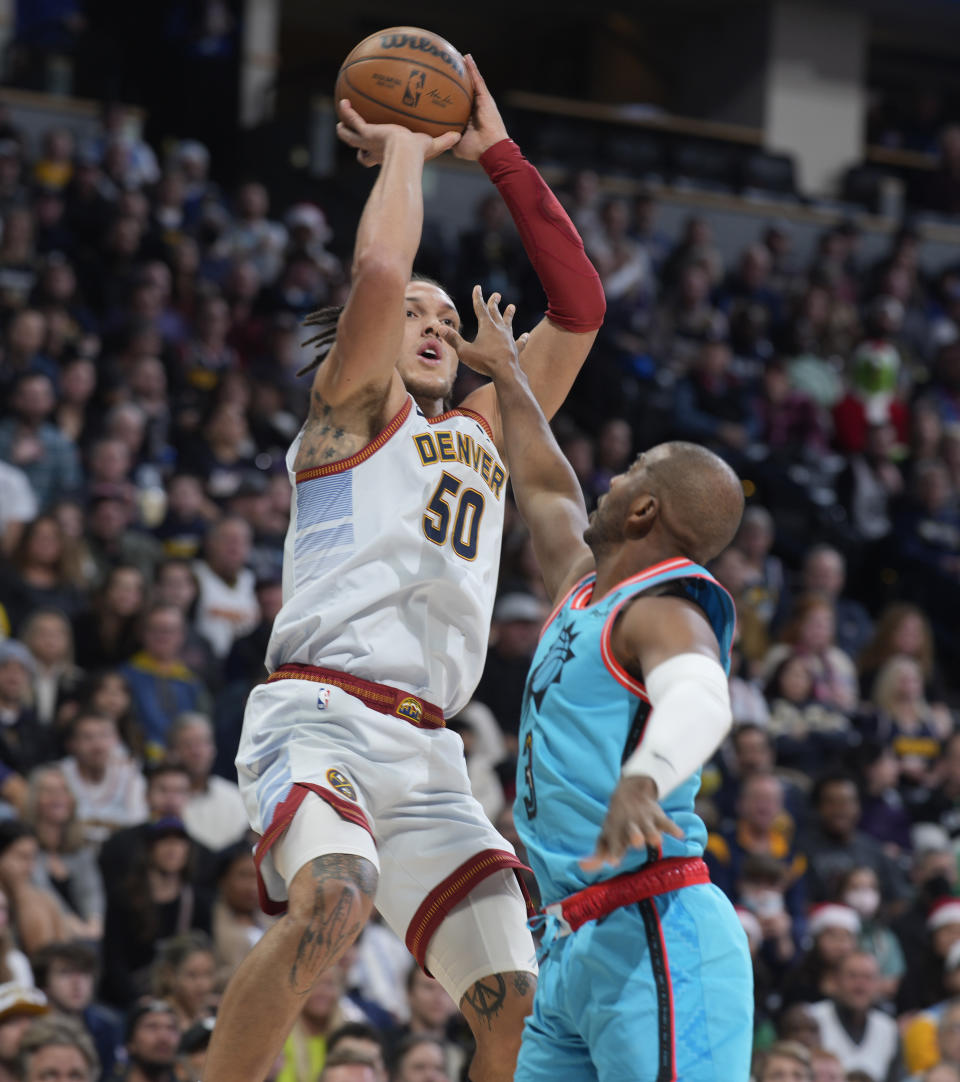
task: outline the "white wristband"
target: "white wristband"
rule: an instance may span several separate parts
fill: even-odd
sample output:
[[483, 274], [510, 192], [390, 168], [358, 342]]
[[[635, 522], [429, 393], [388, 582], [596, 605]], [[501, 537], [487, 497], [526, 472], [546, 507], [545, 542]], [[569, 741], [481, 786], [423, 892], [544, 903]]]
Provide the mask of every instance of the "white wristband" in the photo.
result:
[[711, 757], [732, 726], [732, 714], [727, 677], [721, 665], [715, 660], [701, 654], [685, 653], [669, 658], [646, 675], [645, 686], [652, 707], [640, 744], [622, 767], [623, 776], [645, 775], [654, 780], [661, 800], [692, 775]]

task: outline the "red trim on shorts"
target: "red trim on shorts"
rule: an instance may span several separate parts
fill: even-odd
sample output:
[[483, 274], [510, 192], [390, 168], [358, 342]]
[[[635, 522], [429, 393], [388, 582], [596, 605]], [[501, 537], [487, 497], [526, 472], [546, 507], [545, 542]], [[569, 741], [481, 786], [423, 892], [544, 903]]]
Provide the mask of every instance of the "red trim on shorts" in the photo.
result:
[[327, 465], [314, 467], [299, 471], [295, 475], [296, 484], [306, 481], [346, 471], [358, 465], [382, 448], [406, 421], [413, 407], [413, 400], [408, 396], [406, 402], [383, 430], [371, 441], [352, 456]]
[[491, 440], [495, 439], [491, 427], [486, 419], [479, 413], [468, 408], [461, 407], [447, 411], [433, 418], [426, 418], [427, 422], [432, 425], [449, 419], [453, 417], [462, 416], [468, 417], [474, 420], [481, 425]]
[[355, 803], [329, 789], [312, 783], [298, 782], [293, 784], [287, 796], [276, 807], [269, 826], [259, 840], [254, 853], [260, 906], [264, 913], [271, 915], [283, 914], [287, 908], [287, 900], [275, 901], [269, 897], [260, 870], [263, 859], [284, 831], [288, 828], [305, 797], [312, 792], [330, 805], [343, 820], [365, 828], [373, 838], [373, 832], [362, 809]]
[[440, 708], [406, 691], [366, 680], [349, 674], [309, 665], [290, 663], [280, 667], [267, 678], [268, 683], [286, 679], [298, 679], [335, 686], [359, 699], [370, 708], [380, 713], [398, 717], [417, 727], [432, 729], [445, 727], [444, 715]]
[[[526, 866], [512, 853], [488, 848], [468, 860], [430, 891], [421, 904], [411, 921], [405, 937], [406, 946], [421, 968], [427, 973], [425, 957], [431, 939], [450, 910], [466, 897], [474, 887], [495, 872], [503, 869], [526, 870]], [[529, 897], [518, 874], [518, 879], [529, 909]]]

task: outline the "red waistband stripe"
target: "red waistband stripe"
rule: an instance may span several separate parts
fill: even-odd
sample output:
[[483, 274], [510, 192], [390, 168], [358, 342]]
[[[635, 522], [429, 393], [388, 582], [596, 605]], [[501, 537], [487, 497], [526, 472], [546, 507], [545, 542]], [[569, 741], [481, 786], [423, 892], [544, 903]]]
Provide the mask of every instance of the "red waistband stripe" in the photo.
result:
[[330, 685], [341, 689], [359, 699], [372, 709], [384, 714], [399, 717], [420, 728], [445, 728], [444, 714], [440, 708], [410, 693], [390, 686], [367, 681], [349, 674], [308, 665], [288, 664], [279, 668], [267, 678], [268, 683], [286, 679], [299, 679]]

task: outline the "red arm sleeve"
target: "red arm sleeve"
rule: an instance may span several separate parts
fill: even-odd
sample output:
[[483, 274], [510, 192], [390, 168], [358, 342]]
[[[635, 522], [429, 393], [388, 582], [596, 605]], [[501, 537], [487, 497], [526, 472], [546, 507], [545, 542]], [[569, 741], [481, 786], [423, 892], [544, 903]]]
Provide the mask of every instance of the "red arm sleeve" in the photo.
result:
[[597, 330], [602, 323], [606, 307], [603, 289], [597, 272], [585, 253], [582, 239], [558, 200], [533, 165], [525, 159], [513, 140], [504, 139], [490, 147], [480, 158], [480, 163], [496, 187], [511, 213], [528, 256], [547, 295], [547, 317], [555, 324], [573, 333], [584, 333]]

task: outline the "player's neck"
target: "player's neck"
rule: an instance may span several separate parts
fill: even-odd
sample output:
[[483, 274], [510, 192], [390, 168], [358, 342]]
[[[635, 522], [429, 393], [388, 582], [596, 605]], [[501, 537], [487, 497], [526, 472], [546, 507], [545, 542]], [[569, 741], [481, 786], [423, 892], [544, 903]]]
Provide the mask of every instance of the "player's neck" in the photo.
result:
[[414, 401], [423, 414], [428, 418], [435, 418], [446, 412], [449, 407], [445, 399], [413, 394]]
[[624, 581], [662, 562], [682, 556], [674, 544], [655, 538], [648, 537], [640, 540], [624, 542], [605, 548], [596, 549], [594, 553], [596, 561], [596, 580], [591, 600], [595, 603]]

